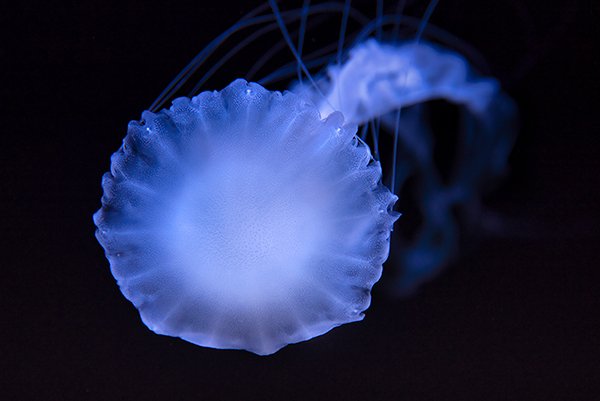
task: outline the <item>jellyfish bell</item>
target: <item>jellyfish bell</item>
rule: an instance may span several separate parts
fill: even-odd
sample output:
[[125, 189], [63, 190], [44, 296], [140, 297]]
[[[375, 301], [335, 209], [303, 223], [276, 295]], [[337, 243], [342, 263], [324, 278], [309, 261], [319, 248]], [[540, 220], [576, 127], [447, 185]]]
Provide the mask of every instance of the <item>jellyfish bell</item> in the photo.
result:
[[341, 324], [361, 320], [370, 303], [370, 289], [380, 277], [383, 263], [388, 256], [390, 232], [398, 214], [391, 210], [397, 198], [381, 183], [381, 168], [366, 145], [355, 136], [356, 127], [344, 125], [341, 113], [333, 113], [323, 120], [315, 106], [291, 92], [271, 92], [256, 84], [236, 80], [221, 92], [204, 92], [195, 97], [177, 99], [169, 110], [143, 114], [144, 123], [132, 122], [122, 147], [112, 156], [111, 171], [104, 176], [102, 207], [94, 216], [98, 239], [106, 251], [114, 275], [124, 295], [137, 307], [145, 324], [156, 333], [175, 336], [206, 347], [243, 349], [262, 355], [271, 354], [286, 345], [316, 337]]

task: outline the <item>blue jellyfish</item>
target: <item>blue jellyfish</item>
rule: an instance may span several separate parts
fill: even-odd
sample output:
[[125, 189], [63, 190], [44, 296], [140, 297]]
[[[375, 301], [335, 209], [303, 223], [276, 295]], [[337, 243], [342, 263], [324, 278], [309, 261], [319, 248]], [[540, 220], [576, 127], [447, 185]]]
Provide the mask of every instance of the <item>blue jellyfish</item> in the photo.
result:
[[261, 355], [270, 354], [286, 345], [318, 336], [341, 324], [361, 320], [370, 302], [370, 289], [381, 276], [382, 264], [388, 256], [390, 231], [398, 215], [391, 210], [397, 198], [380, 182], [381, 168], [364, 143], [354, 135], [357, 127], [344, 125], [341, 113], [333, 113], [323, 120], [315, 106], [293, 93], [270, 92], [259, 85], [237, 80], [220, 92], [204, 92], [194, 98], [178, 98], [169, 109], [158, 113], [144, 112], [143, 123], [131, 122], [122, 148], [112, 156], [111, 171], [103, 177], [102, 209], [95, 215], [98, 239], [104, 247], [114, 275], [124, 295], [138, 308], [145, 324], [156, 333], [175, 336], [206, 347], [245, 349]]
[[[497, 151], [502, 135], [478, 135], [495, 129], [503, 119], [494, 119], [499, 89], [495, 80], [474, 76], [462, 57], [421, 41], [381, 41], [382, 26], [388, 21], [398, 22], [398, 15], [382, 15], [382, 2], [378, 2], [378, 18], [371, 20], [350, 6], [350, 1], [308, 5], [296, 10], [282, 11], [270, 0], [272, 14], [259, 7], [208, 45], [168, 86], [139, 121], [131, 122], [121, 148], [111, 157], [111, 171], [103, 176], [102, 208], [94, 215], [98, 240], [104, 248], [122, 293], [137, 307], [144, 323], [156, 333], [178, 337], [202, 346], [246, 350], [262, 355], [274, 353], [285, 345], [307, 340], [342, 324], [361, 320], [370, 303], [372, 287], [379, 279], [390, 248], [391, 230], [399, 215], [393, 209], [406, 177], [417, 171], [423, 182], [420, 201], [428, 217], [417, 241], [401, 243], [404, 286], [414, 288], [449, 258], [439, 249], [451, 247], [452, 241], [435, 241], [437, 226], [454, 229], [448, 211], [455, 200], [474, 197], [476, 183], [481, 180], [495, 151], [498, 165], [502, 165], [508, 145]], [[473, 150], [480, 151], [478, 164], [453, 187], [440, 184], [433, 166], [431, 138], [420, 106], [428, 100], [439, 97], [461, 105], [475, 116]], [[268, 91], [264, 86], [238, 79], [221, 91], [199, 92], [203, 84], [245, 45], [278, 28], [296, 60], [258, 81], [263, 84], [295, 76], [299, 79], [286, 93]], [[309, 16], [340, 14], [343, 20], [336, 46], [303, 57], [302, 46]], [[188, 96], [174, 99], [170, 108], [161, 109], [228, 38], [248, 27], [256, 29], [211, 66]], [[382, 170], [378, 148], [380, 128], [394, 133], [390, 189], [382, 184]], [[344, 44], [346, 23], [351, 18], [364, 27], [349, 46]], [[300, 22], [296, 44], [285, 24]], [[272, 55], [267, 51], [248, 75], [252, 75]], [[377, 40], [367, 38], [373, 30], [378, 31]], [[313, 76], [308, 69], [326, 67]], [[374, 152], [367, 145], [369, 129]]]

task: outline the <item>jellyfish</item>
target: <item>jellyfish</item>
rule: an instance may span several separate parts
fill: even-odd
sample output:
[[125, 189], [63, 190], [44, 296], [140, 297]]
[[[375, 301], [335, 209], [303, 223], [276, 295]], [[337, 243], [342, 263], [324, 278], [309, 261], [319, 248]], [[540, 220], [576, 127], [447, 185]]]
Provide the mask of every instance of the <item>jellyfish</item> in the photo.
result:
[[122, 147], [112, 156], [111, 171], [103, 177], [102, 208], [96, 214], [97, 238], [104, 247], [114, 275], [124, 295], [137, 307], [145, 324], [156, 333], [179, 337], [206, 347], [244, 349], [260, 355], [271, 354], [287, 344], [304, 341], [342, 324], [361, 320], [370, 302], [370, 289], [381, 276], [382, 264], [388, 256], [390, 231], [398, 215], [392, 209], [397, 198], [381, 183], [381, 168], [364, 143], [355, 136], [356, 126], [344, 125], [342, 113], [333, 113], [323, 120], [315, 106], [291, 92], [271, 92], [258, 85], [238, 79], [221, 91], [204, 92], [192, 98], [177, 98], [170, 109], [142, 114], [142, 122], [131, 122]]
[[[392, 229], [400, 214], [393, 209], [407, 176], [418, 173], [422, 183], [420, 203], [427, 216], [421, 234], [415, 242], [401, 241], [404, 287], [413, 288], [437, 271], [447, 258], [454, 241], [438, 240], [440, 226], [448, 239], [455, 234], [450, 210], [455, 201], [473, 197], [494, 152], [499, 167], [509, 147], [495, 129], [503, 119], [495, 112], [499, 93], [497, 81], [473, 75], [464, 58], [420, 40], [408, 41], [369, 39], [370, 31], [381, 29], [388, 17], [379, 14], [373, 22], [351, 6], [349, 1], [317, 4], [283, 12], [270, 0], [272, 14], [259, 7], [210, 43], [165, 89], [139, 120], [130, 122], [122, 147], [112, 156], [110, 172], [103, 175], [102, 207], [94, 216], [98, 237], [122, 292], [138, 309], [143, 322], [155, 333], [177, 337], [205, 347], [246, 350], [261, 355], [272, 354], [285, 346], [319, 336], [337, 326], [363, 319], [371, 300], [371, 290], [382, 274], [382, 266], [389, 254]], [[476, 140], [469, 142], [477, 156], [476, 165], [454, 186], [441, 185], [433, 165], [431, 137], [420, 105], [437, 96], [459, 104], [476, 117], [470, 120]], [[272, 49], [289, 47], [295, 60], [254, 83], [249, 80], [271, 56], [270, 50], [260, 57], [244, 79], [236, 79], [220, 92], [199, 90], [235, 53], [262, 36], [279, 28], [284, 40]], [[304, 56], [301, 50], [309, 16], [341, 13], [342, 25], [336, 45]], [[174, 97], [223, 42], [242, 30], [259, 26], [209, 68], [187, 96]], [[378, 147], [380, 127], [394, 132], [393, 159], [386, 168], [392, 173], [384, 176]], [[348, 46], [344, 43], [346, 22], [350, 17], [365, 27]], [[299, 79], [284, 92], [267, 90], [265, 86], [279, 79], [296, 75]], [[300, 22], [295, 44], [286, 23]], [[324, 68], [313, 75], [309, 69]]]

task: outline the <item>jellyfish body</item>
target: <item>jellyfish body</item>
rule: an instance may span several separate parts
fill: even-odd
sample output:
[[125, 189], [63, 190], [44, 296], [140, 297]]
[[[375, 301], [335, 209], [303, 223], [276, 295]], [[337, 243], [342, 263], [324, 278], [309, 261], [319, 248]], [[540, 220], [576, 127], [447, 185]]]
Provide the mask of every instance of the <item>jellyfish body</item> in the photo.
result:
[[131, 122], [122, 147], [112, 157], [111, 171], [104, 176], [102, 207], [96, 214], [97, 237], [105, 250], [113, 273], [124, 295], [137, 307], [145, 324], [156, 333], [180, 337], [193, 343], [207, 347], [243, 349], [262, 355], [273, 353], [285, 345], [310, 339], [344, 323], [360, 320], [370, 303], [370, 290], [381, 274], [382, 264], [388, 256], [390, 231], [398, 215], [391, 210], [397, 198], [380, 183], [381, 169], [367, 146], [354, 136], [356, 127], [344, 126], [340, 112], [322, 120], [315, 106], [292, 93], [270, 92], [258, 85], [237, 80], [220, 92], [204, 92], [193, 98], [177, 98], [170, 109], [143, 115], [143, 123]]
[[[380, 277], [390, 246], [390, 233], [398, 214], [391, 210], [398, 197], [415, 201], [422, 217], [417, 234], [409, 239], [395, 234], [396, 266], [395, 294], [406, 295], [440, 271], [456, 253], [459, 232], [454, 211], [457, 206], [477, 210], [482, 184], [502, 173], [514, 138], [514, 106], [495, 79], [477, 75], [463, 56], [423, 40], [383, 43], [371, 38], [345, 50], [341, 28], [336, 62], [314, 76], [313, 80], [283, 25], [299, 17], [301, 44], [308, 13], [341, 10], [344, 20], [350, 13], [349, 3], [326, 3], [280, 13], [272, 0], [274, 15], [250, 14], [202, 50], [156, 100], [149, 110], [158, 110], [224, 40], [235, 31], [262, 23], [269, 24], [243, 39], [198, 82], [197, 88], [244, 44], [279, 24], [299, 66], [285, 66], [266, 77], [262, 82], [302, 70], [308, 79], [292, 85], [287, 93], [272, 92], [239, 79], [220, 92], [204, 92], [192, 98], [177, 98], [170, 109], [142, 113], [142, 122], [131, 122], [122, 147], [112, 157], [111, 172], [104, 175], [102, 207], [94, 216], [98, 240], [103, 246], [121, 290], [138, 309], [145, 324], [156, 333], [179, 337], [196, 344], [216, 348], [244, 349], [264, 356], [288, 345], [318, 336], [341, 324], [361, 320], [370, 302], [370, 290]], [[437, 98], [458, 106], [464, 114], [454, 172], [449, 180], [443, 180], [434, 159], [434, 139], [426, 103]], [[365, 143], [355, 136], [356, 125], [372, 130], [374, 146], [378, 146], [379, 126], [394, 134], [391, 192], [381, 184], [382, 168]], [[417, 178], [410, 191], [402, 185], [410, 177]], [[272, 59], [269, 51], [257, 63]]]

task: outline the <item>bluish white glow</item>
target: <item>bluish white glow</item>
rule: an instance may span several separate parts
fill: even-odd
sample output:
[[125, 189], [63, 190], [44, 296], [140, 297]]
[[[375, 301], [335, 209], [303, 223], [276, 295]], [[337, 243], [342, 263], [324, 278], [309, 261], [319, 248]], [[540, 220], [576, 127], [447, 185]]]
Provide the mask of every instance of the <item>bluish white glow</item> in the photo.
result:
[[340, 324], [361, 320], [370, 302], [370, 290], [381, 274], [382, 264], [388, 256], [390, 230], [398, 215], [390, 210], [397, 198], [380, 184], [381, 168], [372, 158], [368, 147], [354, 136], [357, 127], [343, 125], [343, 115], [335, 112], [323, 121], [314, 105], [291, 93], [270, 92], [258, 85], [237, 80], [220, 92], [205, 92], [192, 99], [178, 98], [169, 110], [143, 114], [144, 124], [132, 123], [122, 148], [112, 157], [111, 173], [105, 174], [103, 207], [95, 216], [99, 241], [104, 246], [114, 274], [125, 296], [139, 309], [145, 324], [157, 333], [180, 337], [196, 344], [218, 348], [241, 348], [260, 354], [270, 354], [287, 345], [325, 333]]
[[[514, 136], [514, 106], [495, 79], [478, 75], [462, 55], [423, 40], [420, 27], [415, 39], [402, 41], [395, 28], [382, 42], [384, 24], [400, 24], [398, 15], [384, 15], [379, 1], [376, 19], [370, 22], [347, 3], [328, 2], [280, 12], [276, 2], [271, 0], [272, 14], [251, 13], [216, 38], [190, 62], [149, 108], [157, 113], [143, 112], [141, 122], [131, 122], [122, 147], [111, 158], [111, 172], [104, 175], [102, 209], [94, 215], [98, 235], [123, 294], [138, 308], [144, 323], [156, 333], [180, 337], [193, 343], [208, 347], [243, 349], [262, 355], [273, 353], [285, 345], [310, 339], [338, 325], [359, 320], [369, 305], [371, 288], [378, 280], [389, 251], [391, 229], [399, 214], [392, 211], [397, 193], [414, 202], [420, 216], [416, 234], [409, 239], [395, 235], [396, 264], [389, 268], [399, 274], [393, 292], [405, 295], [438, 273], [457, 251], [459, 231], [454, 211], [460, 208], [478, 210], [480, 192], [485, 182], [502, 174]], [[207, 71], [196, 87], [200, 87], [234, 52], [277, 26], [296, 61], [266, 75], [263, 83], [299, 74], [289, 93], [270, 92], [259, 85], [238, 79], [220, 92], [203, 92], [192, 98], [177, 98], [170, 109], [158, 111], [226, 39], [243, 29], [259, 26]], [[456, 159], [447, 180], [434, 161], [435, 137], [426, 103], [438, 98], [460, 108]], [[310, 16], [339, 12], [342, 18], [338, 48], [322, 58], [303, 54], [304, 33]], [[392, 163], [386, 164], [392, 193], [381, 184], [382, 172], [378, 152], [380, 128], [394, 134]], [[353, 44], [344, 49], [347, 22], [351, 16], [364, 27]], [[286, 24], [300, 22], [298, 49]], [[406, 179], [413, 178], [412, 193], [404, 193]], [[269, 51], [255, 62], [260, 65], [269, 64]], [[312, 77], [309, 69], [326, 67]], [[362, 139], [372, 142], [375, 157]], [[424, 22], [436, 5], [431, 1]], [[361, 138], [354, 135], [361, 124]], [[375, 31], [378, 39], [366, 39]]]

